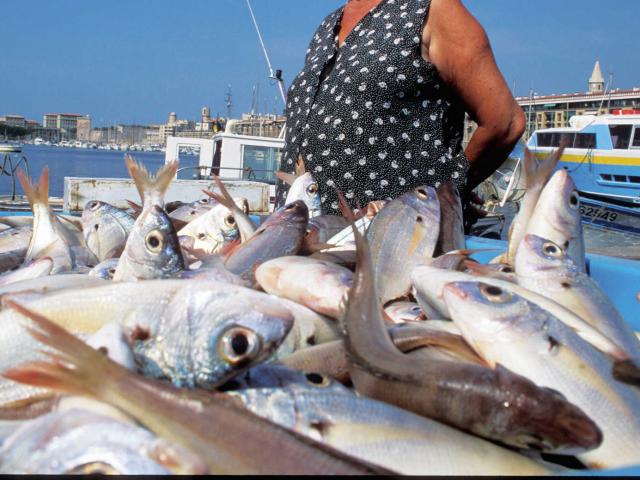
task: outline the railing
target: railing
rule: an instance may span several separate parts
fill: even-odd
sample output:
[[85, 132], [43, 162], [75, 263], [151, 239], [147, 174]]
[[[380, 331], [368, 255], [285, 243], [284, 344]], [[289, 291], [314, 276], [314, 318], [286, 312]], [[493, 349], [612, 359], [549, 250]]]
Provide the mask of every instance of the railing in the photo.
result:
[[14, 165], [14, 159], [10, 153], [5, 153], [3, 160], [2, 166], [0, 168], [0, 175], [10, 176], [12, 180], [12, 189], [11, 200], [15, 202], [16, 194], [16, 177], [15, 173], [20, 166], [24, 164], [26, 171], [27, 178], [30, 176], [29, 170], [29, 163], [27, 157], [23, 155], [17, 158], [17, 161]]
[[[177, 174], [180, 174], [181, 172], [194, 170], [197, 171], [197, 179], [211, 179], [213, 173], [221, 177], [224, 177], [220, 173], [221, 170], [230, 170], [236, 172], [242, 172], [243, 174], [242, 179], [258, 181], [263, 181], [271, 183], [269, 179], [259, 178], [257, 174], [263, 173], [274, 174], [274, 170], [262, 169], [254, 169], [251, 167], [246, 167], [242, 168], [238, 167], [223, 167], [201, 166], [189, 166], [178, 169]], [[275, 182], [275, 177], [273, 181]]]

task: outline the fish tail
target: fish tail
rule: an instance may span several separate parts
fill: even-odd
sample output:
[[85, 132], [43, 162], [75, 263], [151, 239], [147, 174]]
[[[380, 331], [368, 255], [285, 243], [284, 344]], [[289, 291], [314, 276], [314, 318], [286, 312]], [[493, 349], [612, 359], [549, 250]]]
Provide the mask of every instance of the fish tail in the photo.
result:
[[179, 163], [176, 159], [162, 166], [158, 171], [155, 176], [151, 175], [143, 164], [138, 162], [130, 155], [125, 155], [125, 163], [128, 171], [135, 184], [143, 202], [151, 201], [155, 204], [164, 204], [163, 198], [169, 186], [175, 177]]
[[292, 174], [280, 171], [276, 171], [276, 175], [280, 180], [289, 185], [293, 185], [296, 179], [296, 176]]
[[295, 173], [296, 177], [300, 177], [306, 173], [305, 161], [302, 155], [299, 155], [296, 161], [295, 168]]
[[19, 181], [32, 208], [36, 204], [40, 204], [48, 206], [49, 202], [48, 192], [49, 188], [49, 170], [47, 165], [42, 169], [42, 173], [38, 183], [34, 184], [25, 174], [21, 168], [17, 171]]
[[92, 348], [47, 318], [21, 305], [10, 299], [5, 299], [3, 303], [8, 307], [29, 318], [35, 326], [26, 328], [32, 336], [54, 351], [42, 351], [51, 360], [30, 362], [4, 372], [2, 376], [13, 381], [33, 386], [47, 388], [63, 392], [68, 394], [88, 396], [99, 398], [106, 385], [109, 373], [106, 368], [112, 366], [107, 356]]
[[126, 200], [126, 201], [130, 208], [134, 211], [134, 215], [138, 217], [141, 213], [143, 209], [144, 208], [140, 205], [130, 200]]
[[213, 198], [230, 210], [233, 211], [238, 208], [235, 202], [223, 183], [218, 176], [214, 174], [213, 177], [215, 182], [217, 186], [220, 191], [220, 194], [212, 192], [205, 190], [202, 191], [212, 198]]
[[524, 167], [526, 188], [530, 188], [536, 186], [544, 186], [555, 169], [568, 143], [564, 139], [559, 148], [539, 162], [529, 149], [525, 149]]

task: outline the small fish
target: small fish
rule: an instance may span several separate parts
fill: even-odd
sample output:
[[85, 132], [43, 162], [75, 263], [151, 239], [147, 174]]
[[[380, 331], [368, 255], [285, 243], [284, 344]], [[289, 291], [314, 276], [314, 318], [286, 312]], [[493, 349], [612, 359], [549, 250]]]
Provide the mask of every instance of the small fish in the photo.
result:
[[395, 302], [384, 308], [386, 314], [394, 323], [399, 324], [409, 322], [416, 322], [423, 321], [427, 319], [421, 307], [417, 303], [411, 302]]
[[308, 210], [303, 201], [296, 201], [273, 213], [254, 233], [249, 239], [245, 241], [229, 254], [225, 262], [226, 267], [232, 272], [238, 274], [244, 279], [255, 285], [255, 271], [263, 263], [269, 260], [285, 256], [296, 255], [302, 246], [308, 222]]
[[354, 228], [358, 250], [358, 263], [343, 322], [345, 344], [352, 366], [350, 370], [351, 380], [359, 393], [406, 409], [480, 436], [520, 448], [550, 452], [581, 451], [594, 447], [602, 439], [593, 432], [599, 433], [596, 427], [584, 413], [555, 392], [540, 388], [526, 378], [498, 366], [493, 370], [477, 363], [444, 360], [435, 356], [424, 362], [418, 362], [398, 350], [387, 333], [381, 313], [381, 306], [376, 296], [376, 289], [368, 243]]
[[567, 171], [562, 168], [554, 174], [543, 190], [541, 194], [533, 214], [526, 228], [526, 234], [532, 234], [549, 240], [561, 246], [567, 253], [581, 272], [586, 272], [585, 249], [580, 210], [580, 200], [575, 184]]
[[[591, 451], [575, 452], [578, 458], [591, 468], [612, 468], [635, 465], [640, 462], [640, 453], [636, 447], [640, 432], [640, 396], [629, 386], [616, 381], [612, 376], [612, 360], [584, 341], [558, 319], [521, 297], [491, 285], [477, 282], [453, 282], [445, 288], [445, 299], [458, 326], [467, 340], [482, 357], [492, 365], [501, 365], [536, 382], [539, 386], [554, 389], [583, 411], [596, 423], [602, 434], [596, 435], [597, 430], [588, 429], [586, 424], [573, 420], [573, 432], [581, 435], [585, 444], [592, 443]], [[557, 410], [557, 419], [565, 415]]]
[[392, 300], [397, 299], [409, 293], [411, 285], [410, 277], [411, 269], [417, 264], [431, 258], [434, 253], [439, 236], [440, 214], [439, 200], [434, 189], [430, 187], [418, 187], [390, 202], [376, 215], [367, 231], [367, 238], [371, 246], [371, 258], [378, 296], [383, 305]]
[[135, 224], [135, 219], [125, 211], [105, 202], [94, 200], [86, 203], [82, 216], [82, 228], [85, 242], [90, 251], [95, 255], [99, 262], [112, 258], [117, 258], [122, 254], [128, 237]]
[[232, 395], [241, 400], [247, 409], [256, 414], [282, 426], [342, 451], [364, 461], [371, 462], [407, 475], [473, 475], [479, 472], [486, 475], [550, 474], [548, 469], [525, 457], [480, 439], [382, 402], [356, 395], [348, 389], [327, 377], [315, 372], [305, 373], [276, 366], [268, 365], [254, 368], [247, 375], [250, 388], [234, 391]]
[[143, 210], [130, 233], [113, 278], [114, 281], [133, 281], [160, 278], [166, 278], [186, 268], [184, 259], [174, 227], [163, 208], [164, 204], [164, 195], [175, 175], [178, 166], [178, 162], [172, 162], [162, 167], [155, 177], [150, 176], [146, 169], [131, 157], [127, 155], [125, 162], [144, 203]]
[[273, 259], [261, 264], [256, 270], [255, 277], [258, 284], [268, 293], [289, 299], [306, 306], [319, 313], [337, 319], [343, 314], [343, 298], [348, 292], [352, 285], [353, 273], [349, 270], [336, 264], [302, 256], [287, 256]]
[[308, 208], [309, 218], [314, 218], [322, 215], [322, 208], [318, 185], [311, 173], [306, 172], [304, 160], [300, 155], [296, 161], [295, 170], [295, 174], [291, 174], [280, 171], [276, 171], [276, 176], [284, 182], [290, 185], [285, 202], [285, 206], [298, 200], [303, 201]]
[[632, 329], [597, 283], [579, 268], [562, 248], [553, 242], [535, 235], [527, 234], [516, 256], [516, 271], [519, 285], [555, 301], [582, 318], [617, 344], [632, 358], [640, 359], [640, 342], [634, 337]]
[[564, 145], [544, 159], [538, 160], [527, 147], [525, 153], [523, 163], [523, 168], [525, 183], [525, 195], [520, 205], [518, 213], [512, 222], [509, 232], [508, 250], [503, 262], [513, 265], [517, 250], [527, 230], [528, 225], [536, 207], [542, 191], [553, 172], [558, 162], [564, 151], [566, 144], [562, 144]]
[[219, 204], [217, 201], [209, 197], [206, 197], [190, 203], [181, 205], [180, 207], [173, 210], [169, 210], [169, 206], [167, 203], [167, 210], [171, 219], [178, 220], [187, 224], [198, 218], [202, 215], [206, 213], [212, 208]]
[[[193, 244], [192, 248], [201, 250], [207, 254], [214, 254], [218, 253], [226, 246], [232, 242], [240, 238], [240, 233], [234, 216], [231, 211], [222, 204], [218, 204], [199, 217], [188, 224], [178, 232], [178, 236], [187, 236], [193, 238]], [[240, 199], [239, 207], [243, 201], [246, 202], [246, 199]]]
[[221, 193], [216, 193], [204, 190], [205, 194], [230, 210], [234, 218], [243, 243], [247, 241], [256, 231], [256, 227], [248, 215], [249, 211], [248, 203], [245, 199], [242, 203], [242, 208], [239, 207], [235, 199], [231, 197], [228, 191], [218, 176], [214, 175], [213, 177], [220, 192]]
[[[68, 393], [84, 395], [110, 403], [128, 413], [153, 432], [186, 448], [201, 458], [210, 474], [388, 474], [395, 473], [356, 459], [256, 416], [238, 404], [237, 400], [223, 394], [215, 395], [181, 389], [131, 373], [45, 318], [14, 304], [13, 306], [29, 316], [36, 326], [30, 330], [33, 336], [57, 352], [50, 362], [36, 362], [5, 372], [5, 377], [38, 386], [52, 387]], [[220, 435], [220, 432], [234, 432], [234, 435]]]
[[441, 220], [439, 237], [437, 246], [433, 256], [438, 256], [452, 251], [464, 249], [466, 244], [464, 230], [464, 224], [462, 204], [459, 191], [453, 182], [449, 181], [442, 184], [436, 191], [441, 209]]

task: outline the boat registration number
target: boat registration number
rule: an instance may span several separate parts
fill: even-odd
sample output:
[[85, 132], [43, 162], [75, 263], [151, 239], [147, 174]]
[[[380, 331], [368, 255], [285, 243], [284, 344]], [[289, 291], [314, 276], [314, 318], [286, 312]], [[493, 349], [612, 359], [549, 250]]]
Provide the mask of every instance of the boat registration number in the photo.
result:
[[582, 216], [606, 221], [615, 221], [618, 217], [618, 213], [609, 211], [605, 209], [594, 207], [580, 206], [580, 212]]

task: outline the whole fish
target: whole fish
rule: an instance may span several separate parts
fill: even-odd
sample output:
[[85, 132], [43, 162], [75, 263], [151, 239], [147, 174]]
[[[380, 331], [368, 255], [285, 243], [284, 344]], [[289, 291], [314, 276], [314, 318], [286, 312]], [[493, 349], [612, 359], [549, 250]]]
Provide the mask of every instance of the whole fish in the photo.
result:
[[468, 273], [435, 268], [429, 265], [420, 265], [412, 271], [412, 281], [414, 288], [414, 294], [422, 308], [431, 309], [439, 313], [442, 318], [451, 318], [447, 303], [443, 300], [444, 288], [450, 282], [466, 282], [481, 281], [519, 295], [546, 310], [574, 330], [584, 339], [600, 350], [610, 355], [617, 360], [629, 360], [629, 355], [618, 344], [577, 315], [551, 299], [513, 283], [494, 277], [481, 277]]
[[546, 474], [550, 471], [528, 458], [436, 422], [381, 402], [357, 395], [335, 381], [316, 373], [305, 373], [274, 366], [260, 366], [249, 371], [251, 388], [233, 392], [233, 396], [240, 399], [250, 411], [284, 427], [331, 446], [357, 458], [409, 475], [503, 475]]
[[63, 232], [64, 228], [60, 225], [60, 221], [50, 209], [48, 193], [49, 181], [48, 167], [44, 167], [38, 183], [34, 185], [19, 168], [18, 172], [18, 178], [27, 197], [33, 212], [33, 230], [31, 240], [24, 261], [24, 265], [28, 265], [31, 261], [44, 257], [52, 258], [54, 265], [51, 274], [73, 270], [76, 266], [74, 254], [70, 247], [69, 240]]
[[452, 251], [464, 249], [466, 244], [464, 230], [464, 224], [462, 204], [459, 191], [453, 182], [447, 181], [442, 184], [436, 191], [441, 209], [441, 222], [438, 243], [433, 256], [438, 256]]
[[245, 241], [229, 254], [225, 262], [226, 267], [232, 272], [238, 274], [244, 279], [255, 285], [255, 271], [262, 263], [275, 258], [297, 254], [301, 247], [306, 233], [308, 214], [306, 205], [301, 201], [296, 201], [273, 213], [254, 233], [249, 239]]
[[128, 237], [135, 224], [135, 219], [125, 211], [105, 202], [95, 200], [87, 202], [82, 213], [82, 223], [84, 239], [88, 248], [100, 262], [112, 258], [119, 257], [123, 251]]
[[46, 318], [13, 305], [29, 316], [37, 326], [31, 330], [32, 334], [55, 351], [56, 358], [64, 359], [64, 363], [59, 361], [31, 363], [4, 373], [8, 378], [38, 386], [53, 387], [62, 391], [89, 396], [109, 403], [125, 411], [156, 434], [181, 445], [200, 457], [206, 465], [209, 474], [392, 474], [389, 470], [363, 462], [303, 436], [285, 429], [251, 413], [228, 395], [185, 390], [134, 374], [88, 346]]
[[439, 201], [434, 189], [430, 187], [418, 187], [390, 202], [376, 215], [367, 231], [367, 238], [371, 246], [371, 260], [379, 299], [383, 305], [390, 301], [408, 294], [411, 286], [410, 276], [411, 270], [415, 265], [433, 257], [439, 235], [440, 213]]
[[612, 360], [584, 341], [560, 321], [535, 305], [516, 295], [496, 287], [479, 282], [455, 282], [445, 287], [445, 298], [456, 322], [467, 340], [482, 357], [492, 365], [503, 365], [513, 371], [526, 376], [542, 386], [555, 389], [580, 408], [598, 425], [602, 432], [602, 443], [598, 448], [577, 454], [578, 458], [592, 468], [612, 468], [632, 465], [640, 463], [640, 453], [636, 447], [640, 434], [640, 396], [631, 387], [612, 379]]
[[211, 192], [207, 190], [203, 190], [205, 194], [220, 204], [224, 206], [231, 212], [237, 226], [240, 236], [242, 242], [246, 242], [255, 232], [256, 228], [253, 222], [249, 217], [249, 208], [248, 203], [245, 199], [242, 203], [242, 208], [239, 207], [237, 201], [233, 198], [231, 196], [221, 180], [217, 175], [213, 175], [214, 180], [220, 192], [220, 193]]
[[[99, 287], [62, 291], [29, 299], [22, 296], [18, 299], [33, 309], [46, 315], [71, 332], [82, 337], [96, 332], [107, 323], [118, 322], [125, 330], [131, 339], [139, 368], [148, 375], [173, 381], [176, 385], [210, 387], [221, 383], [255, 363], [265, 360], [278, 348], [292, 327], [293, 315], [279, 301], [263, 293], [236, 286], [207, 281], [183, 280], [150, 280], [144, 282], [122, 283], [109, 283]], [[24, 327], [25, 318], [16, 312], [4, 309], [0, 314], [4, 327], [0, 340], [0, 371], [22, 362], [40, 358], [39, 348]], [[21, 406], [50, 396], [50, 392], [33, 389], [4, 380], [0, 382], [0, 406]], [[3, 303], [11, 301], [4, 297]]]
[[513, 220], [509, 230], [509, 236], [508, 249], [505, 255], [502, 256], [502, 262], [513, 265], [517, 250], [526, 232], [530, 220], [533, 214], [543, 189], [548, 181], [564, 151], [566, 145], [564, 145], [544, 159], [539, 160], [528, 148], [525, 147], [523, 165], [525, 192], [524, 197], [520, 203], [518, 213]]
[[206, 213], [219, 203], [217, 201], [209, 197], [205, 197], [191, 203], [182, 205], [174, 210], [169, 212], [169, 217], [172, 219], [178, 220], [187, 224]]
[[558, 244], [535, 235], [526, 235], [516, 255], [516, 271], [519, 285], [555, 301], [582, 318], [617, 344], [632, 358], [640, 359], [640, 342], [634, 337], [632, 329], [619, 312], [609, 298], [595, 282], [575, 264], [566, 252]]
[[295, 174], [286, 173], [281, 171], [276, 171], [276, 176], [284, 182], [290, 185], [284, 205], [300, 200], [304, 202], [308, 209], [309, 213], [309, 218], [317, 217], [322, 215], [322, 208], [318, 185], [312, 174], [306, 171], [304, 160], [300, 155], [296, 161], [295, 170]]
[[442, 360], [436, 357], [426, 362], [417, 362], [397, 349], [387, 333], [381, 313], [381, 306], [377, 298], [368, 242], [354, 229], [358, 250], [358, 263], [344, 318], [345, 344], [352, 366], [350, 370], [352, 382], [359, 393], [406, 409], [480, 436], [521, 448], [551, 452], [581, 451], [598, 445], [601, 439], [596, 425], [580, 410], [556, 392], [538, 387], [529, 380], [500, 367], [493, 370], [475, 363]]
[[297, 256], [289, 256], [272, 259], [262, 264], [256, 269], [255, 276], [257, 283], [268, 293], [289, 299], [306, 306], [319, 313], [337, 319], [343, 314], [343, 298], [348, 292], [352, 285], [353, 273], [349, 270], [336, 264], [310, 258]]
[[231, 211], [222, 204], [218, 204], [202, 215], [188, 224], [177, 233], [181, 236], [187, 236], [193, 238], [193, 248], [202, 250], [205, 254], [213, 254], [218, 253], [226, 246], [232, 242], [240, 238], [240, 233], [234, 216]]
[[0, 232], [0, 273], [19, 267], [24, 261], [32, 235], [32, 226], [24, 226], [22, 227], [8, 227], [4, 230]]
[[125, 162], [129, 172], [134, 181], [144, 203], [143, 210], [130, 233], [113, 277], [113, 281], [133, 281], [160, 278], [166, 278], [180, 271], [185, 269], [185, 263], [175, 229], [163, 208], [164, 204], [164, 195], [175, 175], [179, 164], [175, 161], [165, 165], [160, 169], [155, 177], [150, 176], [145, 167], [137, 163], [132, 157], [126, 156]]
[[566, 170], [561, 169], [554, 174], [545, 187], [541, 194], [533, 214], [526, 228], [526, 234], [532, 234], [549, 240], [561, 246], [567, 253], [581, 272], [586, 272], [585, 247], [581, 220], [579, 195], [571, 176]]

